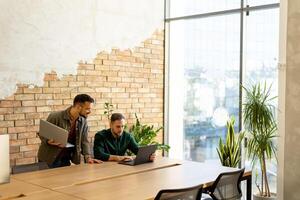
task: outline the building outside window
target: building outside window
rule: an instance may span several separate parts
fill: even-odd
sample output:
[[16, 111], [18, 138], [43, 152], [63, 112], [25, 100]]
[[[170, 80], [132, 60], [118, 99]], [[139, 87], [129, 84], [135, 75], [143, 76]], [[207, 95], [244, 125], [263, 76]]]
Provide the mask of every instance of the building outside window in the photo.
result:
[[[226, 135], [226, 122], [232, 115], [235, 119], [235, 131], [242, 129], [241, 114], [241, 104], [242, 94], [239, 85], [247, 85], [259, 82], [265, 82], [269, 85], [272, 84], [272, 96], [278, 96], [278, 74], [277, 70], [279, 38], [279, 0], [250, 0], [246, 1], [236, 0], [168, 0], [166, 4], [166, 62], [167, 66], [166, 79], [167, 90], [166, 115], [167, 140], [171, 147], [169, 155], [170, 157], [210, 163], [219, 163], [216, 148], [220, 137], [224, 139]], [[271, 161], [268, 174], [270, 178], [272, 191], [276, 191], [276, 161]], [[250, 168], [250, 161], [244, 159], [243, 165]], [[277, 108], [277, 100], [273, 103]]]

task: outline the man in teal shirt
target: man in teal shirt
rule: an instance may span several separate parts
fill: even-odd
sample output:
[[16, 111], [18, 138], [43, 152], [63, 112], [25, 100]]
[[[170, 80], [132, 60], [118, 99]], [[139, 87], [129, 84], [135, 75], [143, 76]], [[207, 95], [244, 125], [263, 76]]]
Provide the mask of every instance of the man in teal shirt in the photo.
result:
[[[103, 161], [114, 161], [129, 160], [133, 158], [129, 156], [125, 156], [126, 151], [129, 150], [135, 154], [137, 154], [138, 150], [138, 145], [132, 135], [124, 130], [125, 122], [125, 116], [120, 113], [113, 113], [110, 120], [110, 129], [105, 129], [96, 133], [94, 143], [94, 157]], [[148, 159], [152, 161], [156, 158], [154, 154]]]

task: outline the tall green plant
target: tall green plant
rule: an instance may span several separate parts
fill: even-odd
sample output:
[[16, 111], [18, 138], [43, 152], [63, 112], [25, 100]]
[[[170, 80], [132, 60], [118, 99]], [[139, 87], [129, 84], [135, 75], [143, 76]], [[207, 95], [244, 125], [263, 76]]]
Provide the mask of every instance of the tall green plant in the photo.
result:
[[169, 151], [170, 147], [169, 145], [165, 145], [157, 142], [155, 139], [157, 136], [160, 130], [162, 130], [163, 127], [156, 128], [155, 129], [153, 125], [145, 125], [141, 124], [140, 120], [137, 115], [136, 113], [135, 115], [136, 121], [134, 125], [133, 124], [129, 130], [133, 135], [137, 143], [142, 146], [143, 145], [155, 144], [157, 145], [159, 150], [162, 150]]
[[245, 128], [247, 129], [251, 136], [248, 141], [247, 153], [252, 162], [253, 167], [258, 160], [261, 168], [261, 184], [256, 184], [261, 196], [270, 197], [270, 192], [268, 180], [267, 176], [266, 159], [272, 159], [275, 155], [276, 158], [276, 146], [273, 139], [276, 137], [277, 125], [274, 116], [274, 111], [275, 109], [271, 102], [275, 97], [270, 97], [271, 85], [268, 89], [265, 82], [264, 85], [256, 84], [248, 88], [243, 87], [246, 93], [245, 96], [245, 102], [243, 105], [243, 113]]
[[223, 144], [222, 138], [219, 139], [219, 144], [217, 150], [219, 158], [223, 166], [233, 167], [237, 167], [240, 161], [241, 157], [240, 145], [244, 137], [244, 133], [239, 133], [241, 134], [236, 135], [234, 129], [235, 120], [233, 116], [231, 119], [227, 121], [227, 129], [226, 142], [225, 140]]

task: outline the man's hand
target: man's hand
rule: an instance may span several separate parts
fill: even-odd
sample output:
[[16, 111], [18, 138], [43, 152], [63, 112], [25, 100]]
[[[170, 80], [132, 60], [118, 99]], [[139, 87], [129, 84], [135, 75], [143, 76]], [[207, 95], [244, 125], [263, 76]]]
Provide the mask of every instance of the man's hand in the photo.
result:
[[129, 161], [133, 160], [133, 157], [131, 156], [120, 156], [119, 161]]
[[60, 148], [64, 148], [64, 146], [60, 143], [56, 142], [52, 139], [48, 139], [50, 140], [47, 140], [47, 143], [52, 146], [56, 146]]
[[92, 164], [96, 163], [97, 164], [103, 163], [103, 161], [97, 159], [89, 158], [87, 159], [87, 163]]
[[156, 154], [154, 153], [152, 154], [151, 155], [149, 158], [150, 161], [154, 161], [156, 156]]

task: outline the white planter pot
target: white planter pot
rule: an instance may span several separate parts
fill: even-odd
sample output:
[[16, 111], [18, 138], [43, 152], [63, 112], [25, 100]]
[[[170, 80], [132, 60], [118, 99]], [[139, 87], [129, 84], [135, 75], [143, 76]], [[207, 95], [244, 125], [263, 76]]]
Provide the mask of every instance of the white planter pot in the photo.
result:
[[271, 193], [271, 197], [265, 197], [261, 196], [258, 194], [253, 194], [253, 200], [276, 200], [277, 199], [277, 195], [275, 193]]

